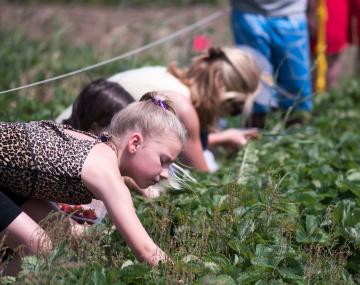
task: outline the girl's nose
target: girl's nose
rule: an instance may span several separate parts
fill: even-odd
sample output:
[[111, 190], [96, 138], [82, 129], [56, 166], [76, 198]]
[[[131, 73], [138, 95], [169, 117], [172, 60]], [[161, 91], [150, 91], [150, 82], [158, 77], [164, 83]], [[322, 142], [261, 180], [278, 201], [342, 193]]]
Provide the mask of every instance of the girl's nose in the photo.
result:
[[160, 174], [160, 178], [163, 179], [168, 179], [169, 177], [169, 170], [167, 169], [163, 169], [161, 173]]

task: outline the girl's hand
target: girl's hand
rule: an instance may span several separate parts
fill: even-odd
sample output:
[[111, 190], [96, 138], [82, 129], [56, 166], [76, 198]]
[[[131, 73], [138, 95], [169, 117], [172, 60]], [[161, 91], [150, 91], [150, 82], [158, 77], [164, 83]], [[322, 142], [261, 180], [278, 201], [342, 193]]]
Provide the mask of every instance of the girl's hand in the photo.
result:
[[230, 151], [238, 151], [238, 150], [246, 145], [250, 139], [254, 139], [258, 138], [258, 133], [257, 129], [246, 129], [242, 130], [236, 129], [228, 129], [223, 131], [224, 139], [223, 146]]
[[126, 185], [130, 190], [135, 191], [143, 196], [147, 198], [156, 198], [160, 196], [160, 190], [157, 188], [153, 186], [146, 188], [145, 189], [140, 187], [136, 184], [132, 178], [128, 177], [124, 177], [124, 181]]
[[232, 129], [228, 129], [224, 131], [225, 140], [224, 141], [223, 146], [230, 151], [237, 151], [242, 147], [246, 145], [251, 138], [255, 138], [257, 134], [257, 130], [256, 129], [244, 130]]
[[248, 139], [257, 139], [259, 137], [258, 130], [259, 129], [253, 128], [249, 128], [251, 129], [246, 129], [238, 130]]
[[159, 248], [157, 248], [154, 253], [154, 254], [153, 258], [151, 262], [148, 263], [151, 265], [159, 265], [159, 263], [163, 263], [172, 262], [170, 258], [166, 255], [166, 253]]
[[227, 129], [218, 133], [210, 134], [209, 137], [209, 141], [211, 140], [213, 146], [221, 145], [222, 146], [231, 151], [237, 151], [242, 147], [246, 145], [250, 139], [257, 139], [258, 137], [258, 133], [257, 129], [242, 129], [244, 130], [236, 129]]
[[143, 190], [143, 196], [147, 198], [151, 198], [152, 199], [157, 198], [159, 197], [161, 192], [160, 189], [159, 189], [155, 186], [149, 186], [148, 188], [144, 189]]

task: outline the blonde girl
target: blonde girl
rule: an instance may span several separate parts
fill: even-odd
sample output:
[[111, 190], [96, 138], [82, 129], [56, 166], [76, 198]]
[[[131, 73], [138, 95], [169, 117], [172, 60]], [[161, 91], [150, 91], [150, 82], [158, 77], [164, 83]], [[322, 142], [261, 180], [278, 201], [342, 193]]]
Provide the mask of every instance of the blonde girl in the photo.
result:
[[[136, 215], [131, 196], [122, 176], [129, 176], [141, 187], [145, 188], [167, 178], [169, 165], [176, 159], [185, 142], [185, 131], [169, 101], [162, 101], [156, 93], [145, 95], [140, 102], [132, 103], [113, 117], [108, 133], [99, 137], [61, 125], [46, 121], [23, 123], [0, 123], [0, 179], [1, 183], [0, 202], [0, 234], [6, 236], [5, 244], [15, 250], [20, 244], [25, 246], [24, 254], [34, 254], [39, 251], [48, 252], [52, 249], [51, 241], [38, 222], [45, 217], [51, 209], [47, 201], [62, 202], [72, 204], [85, 204], [95, 198], [103, 201], [111, 219], [122, 236], [139, 260], [155, 265], [160, 261], [167, 259], [166, 255], [153, 241], [144, 228]], [[4, 274], [16, 275], [19, 269], [19, 256], [15, 256], [10, 262]]]

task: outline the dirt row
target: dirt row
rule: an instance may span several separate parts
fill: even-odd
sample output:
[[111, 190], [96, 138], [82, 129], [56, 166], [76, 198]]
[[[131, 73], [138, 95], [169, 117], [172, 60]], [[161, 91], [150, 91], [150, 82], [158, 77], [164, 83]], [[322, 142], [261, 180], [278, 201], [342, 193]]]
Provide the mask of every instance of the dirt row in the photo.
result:
[[[226, 6], [204, 6], [206, 5], [183, 7], [149, 7], [133, 8], [88, 6], [58, 5], [19, 5], [0, 3], [0, 21], [1, 29], [8, 30], [21, 30], [31, 38], [43, 40], [50, 37], [55, 33], [61, 32], [66, 40], [75, 45], [91, 45], [98, 51], [106, 50], [110, 53], [117, 53], [121, 50], [138, 47], [148, 42], [167, 35], [215, 12], [221, 10], [226, 10]], [[232, 40], [229, 25], [228, 14], [225, 14], [202, 29], [198, 30], [191, 35], [192, 37], [197, 33], [206, 33], [214, 44], [231, 44]]]

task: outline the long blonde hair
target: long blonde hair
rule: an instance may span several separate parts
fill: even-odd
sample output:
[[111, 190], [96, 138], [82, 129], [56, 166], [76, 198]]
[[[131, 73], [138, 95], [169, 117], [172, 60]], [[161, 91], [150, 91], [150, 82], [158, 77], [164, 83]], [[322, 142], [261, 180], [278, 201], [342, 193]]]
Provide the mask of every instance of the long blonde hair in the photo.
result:
[[111, 122], [109, 131], [113, 139], [116, 140], [120, 138], [125, 133], [130, 130], [133, 131], [139, 131], [146, 137], [155, 137], [168, 136], [169, 134], [173, 134], [178, 137], [182, 145], [184, 146], [186, 139], [186, 130], [176, 115], [171, 100], [163, 99], [167, 96], [159, 92], [148, 92], [141, 97], [140, 101], [129, 104], [128, 106], [114, 115]]
[[228, 99], [236, 99], [235, 101], [245, 103], [242, 112], [244, 119], [248, 116], [251, 110], [260, 82], [260, 70], [253, 57], [246, 52], [234, 47], [210, 47], [206, 54], [194, 58], [192, 63], [189, 68], [185, 70], [178, 68], [175, 64], [171, 64], [168, 69], [171, 74], [178, 78], [181, 82], [189, 87], [191, 94], [191, 100], [199, 116], [201, 128], [205, 130], [211, 130], [214, 126], [220, 114], [222, 103]]

